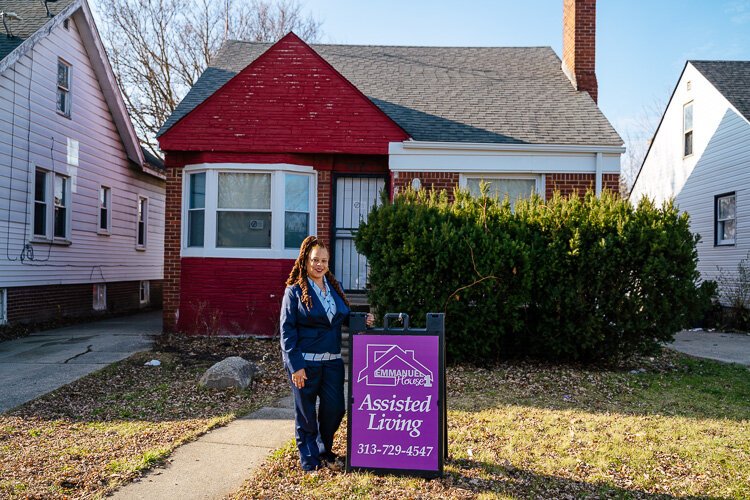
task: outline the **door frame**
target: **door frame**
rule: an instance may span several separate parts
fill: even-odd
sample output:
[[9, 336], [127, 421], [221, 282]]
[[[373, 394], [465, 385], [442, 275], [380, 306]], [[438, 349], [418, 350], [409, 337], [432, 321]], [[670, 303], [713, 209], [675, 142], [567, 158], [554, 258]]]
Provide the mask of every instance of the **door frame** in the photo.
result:
[[[331, 247], [329, 250], [329, 255], [331, 272], [339, 279], [335, 266], [336, 260], [336, 218], [337, 214], [336, 210], [338, 195], [338, 179], [343, 177], [346, 178], [360, 178], [383, 179], [385, 182], [383, 189], [390, 193], [391, 176], [387, 173], [380, 174], [376, 173], [356, 173], [334, 172], [332, 176], [332, 188], [331, 211], [330, 225], [331, 243]], [[367, 293], [363, 290], [358, 290], [352, 291], [344, 289], [347, 294], [352, 293], [356, 294]]]

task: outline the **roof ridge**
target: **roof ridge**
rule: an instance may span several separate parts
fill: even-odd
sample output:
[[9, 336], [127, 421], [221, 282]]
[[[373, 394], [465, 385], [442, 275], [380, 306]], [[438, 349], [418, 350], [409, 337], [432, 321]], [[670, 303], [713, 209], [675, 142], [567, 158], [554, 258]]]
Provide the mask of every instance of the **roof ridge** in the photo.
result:
[[[309, 43], [310, 46], [316, 47], [356, 47], [360, 48], [365, 47], [374, 48], [372, 47], [393, 48], [420, 48], [437, 49], [543, 49], [553, 48], [548, 45], [522, 46], [476, 46], [478, 45], [464, 46], [436, 45], [393, 45], [371, 44], [357, 44], [335, 43]], [[264, 42], [236, 39], [227, 39], [224, 43], [239, 43], [263, 46], [271, 46], [274, 42]]]

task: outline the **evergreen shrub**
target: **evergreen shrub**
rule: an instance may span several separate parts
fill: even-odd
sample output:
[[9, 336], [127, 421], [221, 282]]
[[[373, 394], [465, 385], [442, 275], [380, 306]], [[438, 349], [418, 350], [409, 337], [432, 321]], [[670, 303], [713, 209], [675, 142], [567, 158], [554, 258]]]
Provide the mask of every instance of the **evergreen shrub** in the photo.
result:
[[407, 190], [373, 210], [357, 234], [356, 245], [370, 263], [370, 301], [378, 316], [388, 312], [408, 312], [414, 325], [422, 325], [427, 312], [446, 312], [446, 343], [449, 362], [492, 362], [505, 358], [523, 356], [564, 361], [594, 362], [649, 352], [673, 338], [673, 333], [688, 325], [701, 301], [698, 283], [696, 243], [699, 237], [690, 233], [687, 214], [680, 214], [672, 202], [659, 207], [645, 199], [635, 207], [612, 192], [566, 197], [556, 194], [546, 202], [538, 197], [518, 201], [512, 211], [510, 203], [487, 196], [486, 191], [478, 198], [458, 189], [452, 202], [445, 193]]

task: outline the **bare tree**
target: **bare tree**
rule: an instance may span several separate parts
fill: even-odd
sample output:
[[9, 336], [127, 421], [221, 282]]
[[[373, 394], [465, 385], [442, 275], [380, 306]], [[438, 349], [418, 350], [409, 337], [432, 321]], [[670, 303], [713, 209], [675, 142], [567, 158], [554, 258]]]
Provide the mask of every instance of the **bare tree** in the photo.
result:
[[296, 0], [101, 0], [98, 6], [102, 37], [121, 90], [138, 135], [153, 152], [159, 154], [155, 134], [204, 70], [223, 43], [229, 39], [268, 42], [276, 41], [291, 30], [308, 42], [318, 41], [321, 34], [321, 22], [303, 13], [301, 4]]
[[643, 106], [640, 113], [624, 128], [623, 137], [626, 147], [626, 151], [622, 158], [621, 164], [620, 187], [620, 193], [624, 196], [629, 195], [650, 146], [666, 105], [662, 100], [655, 98], [648, 104]]

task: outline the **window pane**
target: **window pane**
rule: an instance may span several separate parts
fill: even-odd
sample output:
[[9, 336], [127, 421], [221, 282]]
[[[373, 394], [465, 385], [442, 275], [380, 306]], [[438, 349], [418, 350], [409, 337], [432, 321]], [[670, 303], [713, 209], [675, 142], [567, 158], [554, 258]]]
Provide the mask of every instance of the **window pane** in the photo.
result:
[[684, 131], [692, 130], [693, 126], [693, 104], [689, 104], [684, 107]]
[[100, 211], [100, 229], [105, 230], [109, 229], [108, 228], [107, 220], [108, 216], [108, 210], [105, 208], [101, 208]]
[[684, 152], [684, 156], [688, 156], [692, 154], [693, 154], [693, 143], [692, 139], [693, 137], [693, 133], [692, 131], [685, 133]]
[[189, 208], [205, 208], [205, 191], [206, 173], [190, 174], [190, 185]]
[[285, 209], [288, 211], [305, 212], [309, 212], [309, 177], [304, 175], [285, 174]]
[[188, 214], [188, 247], [204, 247], [204, 225], [205, 215], [204, 210], [190, 210]]
[[271, 248], [271, 213], [265, 212], [217, 212], [217, 226], [216, 247], [242, 248]]
[[66, 195], [67, 179], [59, 175], [55, 175], [54, 184], [54, 200], [56, 206], [67, 206], [67, 197]]
[[271, 174], [239, 173], [220, 173], [218, 187], [218, 208], [251, 209], [270, 209], [271, 187]]
[[728, 196], [719, 199], [719, 219], [723, 220], [728, 219], [735, 219], [735, 196]]
[[57, 83], [59, 87], [69, 88], [68, 83], [69, 67], [65, 64], [59, 60], [58, 65], [58, 76]]
[[284, 233], [285, 237], [285, 248], [299, 248], [302, 242], [309, 234], [309, 213], [289, 212], [285, 212], [285, 229]]
[[42, 235], [46, 236], [47, 232], [46, 227], [46, 204], [44, 203], [35, 202], [34, 209], [34, 235]]
[[67, 212], [65, 208], [63, 207], [56, 206], [54, 210], [54, 237], [62, 238], [66, 237], [66, 218]]
[[138, 223], [138, 228], [137, 243], [140, 247], [145, 245], [145, 225], [142, 221]]
[[35, 179], [35, 200], [43, 202], [46, 201], [46, 172], [36, 170]]
[[103, 186], [100, 190], [100, 203], [103, 208], [107, 208], [109, 205], [109, 189]]
[[58, 89], [57, 96], [57, 109], [62, 113], [68, 115], [68, 92], [63, 90]]
[[721, 223], [720, 224], [721, 231], [720, 235], [720, 239], [724, 241], [734, 241], [736, 234], [736, 220], [728, 220]]
[[[488, 195], [492, 197], [496, 196], [502, 201], [507, 194], [512, 206], [518, 198], [529, 198], [534, 192], [536, 183], [534, 179], [504, 179], [490, 178], [485, 180], [489, 185]], [[481, 178], [471, 178], [467, 180], [467, 187], [473, 196], [480, 196], [480, 186]]]

